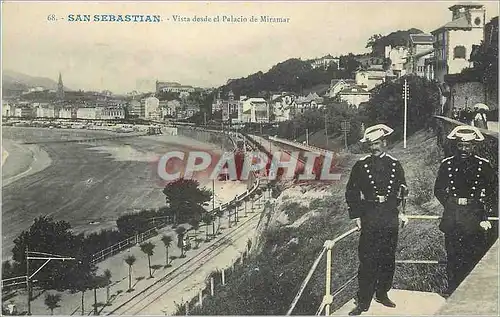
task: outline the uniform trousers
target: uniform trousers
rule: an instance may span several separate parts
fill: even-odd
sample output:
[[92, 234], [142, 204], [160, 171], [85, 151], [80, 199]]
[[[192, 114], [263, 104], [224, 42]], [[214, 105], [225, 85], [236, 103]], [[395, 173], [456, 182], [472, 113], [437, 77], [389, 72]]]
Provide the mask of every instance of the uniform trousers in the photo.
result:
[[359, 261], [360, 263], [358, 271], [358, 283], [357, 304], [363, 308], [369, 308], [374, 294], [380, 298], [385, 298], [392, 285], [395, 268], [395, 255], [398, 237], [398, 226], [371, 228], [365, 225], [363, 225], [363, 220], [358, 250]]
[[450, 294], [454, 291], [480, 260], [486, 251], [486, 237], [484, 232], [470, 233], [467, 234], [459, 231], [455, 231], [445, 234], [445, 245], [447, 256], [447, 265], [448, 293]]

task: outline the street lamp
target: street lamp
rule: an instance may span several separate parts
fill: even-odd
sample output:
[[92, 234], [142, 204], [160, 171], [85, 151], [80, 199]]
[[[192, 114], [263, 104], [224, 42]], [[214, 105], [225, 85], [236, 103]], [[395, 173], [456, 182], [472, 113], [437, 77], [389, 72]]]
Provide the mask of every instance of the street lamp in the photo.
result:
[[[26, 247], [26, 269], [27, 267], [26, 276], [28, 306], [28, 310], [27, 315], [31, 315], [31, 298], [30, 279], [37, 273], [47, 264], [52, 260], [58, 260], [62, 261], [69, 260], [76, 260], [72, 257], [67, 257], [59, 255], [50, 254], [48, 253], [28, 251], [28, 247]], [[29, 270], [29, 260], [46, 260], [44, 264], [39, 267], [34, 273], [30, 275]]]

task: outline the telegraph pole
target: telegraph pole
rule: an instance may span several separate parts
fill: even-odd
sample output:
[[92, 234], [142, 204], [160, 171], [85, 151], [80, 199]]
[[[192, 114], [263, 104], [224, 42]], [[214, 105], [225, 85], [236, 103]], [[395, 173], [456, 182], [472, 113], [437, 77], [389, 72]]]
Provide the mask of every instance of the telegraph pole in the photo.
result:
[[406, 150], [407, 144], [407, 105], [409, 88], [408, 87], [407, 80], [405, 77], [403, 90], [404, 104], [404, 142], [403, 146]]
[[29, 281], [29, 274], [30, 276], [29, 270], [29, 266], [28, 253], [29, 255], [28, 245], [26, 245], [26, 275], [27, 293], [27, 306], [28, 312], [27, 310], [27, 315], [31, 315], [31, 293]]
[[[75, 260], [75, 258], [39, 252], [32, 252], [28, 251], [28, 246], [26, 246], [26, 265], [27, 269], [26, 276], [26, 280], [28, 295], [27, 294], [28, 303], [27, 301], [28, 306], [28, 310], [27, 315], [31, 315], [31, 294], [30, 279], [36, 275], [42, 268], [52, 260], [58, 260], [62, 261], [69, 260]], [[29, 270], [29, 260], [46, 260], [44, 264], [39, 267], [34, 273], [30, 275]]]
[[328, 138], [327, 123], [327, 114], [325, 113], [324, 121], [325, 127], [325, 135], [326, 143], [326, 147], [328, 147]]
[[309, 133], [309, 132], [307, 128], [306, 129], [306, 145], [309, 145], [309, 135], [308, 137]]

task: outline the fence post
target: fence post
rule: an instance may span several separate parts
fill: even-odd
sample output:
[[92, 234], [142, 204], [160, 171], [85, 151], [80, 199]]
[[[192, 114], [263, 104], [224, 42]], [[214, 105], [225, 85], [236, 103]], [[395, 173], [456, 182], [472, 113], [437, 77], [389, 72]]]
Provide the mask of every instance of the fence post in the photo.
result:
[[225, 271], [223, 268], [221, 272], [222, 285], [225, 285]]
[[203, 290], [200, 290], [199, 293], [199, 306], [202, 307], [203, 301]]
[[211, 296], [214, 296], [214, 279], [215, 278], [211, 277], [210, 282], [210, 286]]

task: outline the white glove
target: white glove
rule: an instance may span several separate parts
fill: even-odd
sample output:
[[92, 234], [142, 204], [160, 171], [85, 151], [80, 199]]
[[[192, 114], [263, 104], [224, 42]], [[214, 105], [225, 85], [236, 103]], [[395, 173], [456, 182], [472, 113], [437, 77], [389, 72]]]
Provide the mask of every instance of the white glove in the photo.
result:
[[358, 230], [361, 230], [361, 219], [359, 218], [357, 218], [355, 219], [356, 225], [358, 228]]
[[408, 224], [409, 220], [407, 216], [405, 214], [401, 214], [401, 212], [398, 216], [398, 217], [402, 222], [402, 227], [404, 227]]
[[488, 221], [481, 221], [480, 224], [481, 227], [486, 231], [491, 228], [492, 228], [491, 223]]

